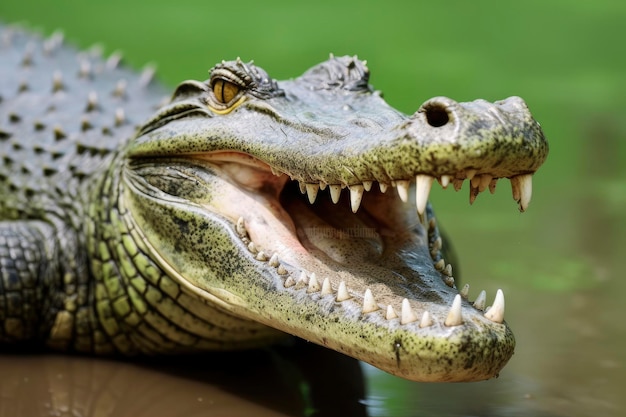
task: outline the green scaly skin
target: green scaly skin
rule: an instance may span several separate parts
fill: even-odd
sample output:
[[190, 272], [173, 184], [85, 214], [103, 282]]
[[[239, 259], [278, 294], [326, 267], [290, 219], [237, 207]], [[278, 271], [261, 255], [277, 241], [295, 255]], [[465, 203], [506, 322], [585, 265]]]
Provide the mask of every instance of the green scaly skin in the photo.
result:
[[503, 318], [504, 303], [499, 294], [487, 313], [482, 295], [471, 305], [466, 290], [457, 291], [432, 209], [425, 203], [433, 179], [459, 187], [464, 179], [471, 179], [470, 200], [501, 178], [511, 178], [515, 198], [523, 211], [530, 201], [530, 178], [547, 157], [548, 147], [541, 130], [520, 98], [513, 97], [493, 104], [480, 100], [463, 104], [444, 97], [430, 99], [409, 117], [390, 107], [368, 83], [369, 71], [357, 58], [332, 58], [293, 80], [276, 82], [259, 67], [236, 60], [215, 65], [207, 82], [185, 81], [166, 102], [164, 89], [152, 82], [150, 70], [138, 75], [118, 67], [117, 55], [102, 61], [95, 52], [77, 54], [56, 35], [45, 41], [14, 29], [0, 28], [0, 153], [3, 159], [0, 175], [0, 343], [45, 345], [58, 350], [110, 354], [162, 354], [257, 347], [293, 334], [367, 362], [393, 374], [417, 381], [473, 381], [495, 377], [514, 352], [514, 337]]

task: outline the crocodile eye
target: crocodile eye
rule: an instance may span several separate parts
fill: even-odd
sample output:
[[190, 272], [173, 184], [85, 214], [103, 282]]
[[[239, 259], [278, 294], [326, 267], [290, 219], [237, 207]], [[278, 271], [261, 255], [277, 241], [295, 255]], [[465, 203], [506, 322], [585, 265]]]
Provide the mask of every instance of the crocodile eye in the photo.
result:
[[227, 104], [233, 100], [241, 90], [239, 86], [228, 81], [221, 79], [217, 79], [213, 84], [213, 92], [216, 99], [219, 103], [223, 104]]

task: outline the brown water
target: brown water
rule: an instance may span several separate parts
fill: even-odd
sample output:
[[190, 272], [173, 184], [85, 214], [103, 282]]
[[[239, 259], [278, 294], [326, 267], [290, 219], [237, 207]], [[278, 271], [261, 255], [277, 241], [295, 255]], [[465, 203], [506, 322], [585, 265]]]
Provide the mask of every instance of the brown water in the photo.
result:
[[626, 224], [623, 212], [626, 201], [623, 184], [616, 180], [580, 179], [569, 186], [542, 184], [540, 175], [535, 182], [535, 198], [528, 213], [517, 214], [505, 191], [476, 202], [483, 207], [464, 207], [465, 196], [434, 193], [433, 200], [452, 199], [454, 211], [440, 210], [440, 219], [446, 219], [461, 257], [465, 280], [472, 285], [471, 295], [486, 287], [492, 293], [501, 286], [507, 295], [507, 319], [517, 336], [517, 352], [497, 380], [467, 384], [422, 384], [405, 381], [330, 351], [303, 342], [298, 348], [279, 347], [256, 352], [128, 362], [56, 355], [0, 355], [0, 417], [69, 416], [117, 417], [122, 416], [307, 416], [617, 416], [625, 414], [626, 401], [624, 397], [626, 341], [623, 302], [626, 284], [621, 272], [625, 270]]

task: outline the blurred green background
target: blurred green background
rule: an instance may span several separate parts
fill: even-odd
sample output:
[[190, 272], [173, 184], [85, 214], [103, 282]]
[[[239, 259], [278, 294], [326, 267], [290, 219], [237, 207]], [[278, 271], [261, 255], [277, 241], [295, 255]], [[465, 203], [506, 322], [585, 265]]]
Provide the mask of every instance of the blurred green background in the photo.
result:
[[[352, 1], [318, 0], [314, 2], [275, 0], [266, 1], [156, 0], [112, 0], [100, 2], [79, 0], [33, 1], [4, 0], [0, 4], [0, 18], [6, 22], [23, 22], [46, 33], [61, 28], [71, 41], [84, 48], [99, 42], [107, 52], [123, 50], [128, 64], [139, 67], [149, 62], [157, 63], [161, 79], [172, 86], [182, 79], [204, 79], [215, 62], [239, 56], [246, 60], [253, 59], [277, 79], [295, 77], [330, 54], [355, 54], [369, 61], [373, 86], [383, 91], [391, 104], [406, 112], [413, 112], [430, 96], [445, 95], [461, 101], [479, 97], [494, 101], [514, 94], [524, 97], [544, 127], [552, 148], [550, 159], [539, 178], [555, 186], [570, 182], [570, 174], [579, 169], [586, 142], [593, 141], [596, 135], [609, 135], [612, 139], [625, 136], [626, 124], [623, 114], [626, 102], [626, 56], [624, 52], [626, 3], [618, 0], [574, 1], [569, 0], [485, 1], [450, 0], [443, 2], [398, 0], [376, 1], [370, 0]], [[623, 141], [616, 141], [607, 156], [614, 158], [625, 153]]]
[[[622, 0], [543, 0], [353, 1], [326, 0], [304, 1], [114, 0], [103, 2], [71, 0], [0, 1], [0, 22], [21, 22], [46, 34], [61, 28], [69, 41], [85, 48], [97, 43], [107, 52], [122, 50], [127, 64], [139, 68], [148, 63], [156, 63], [161, 80], [171, 86], [186, 78], [205, 79], [209, 68], [222, 59], [252, 59], [276, 79], [293, 78], [332, 53], [356, 55], [369, 61], [372, 85], [384, 92], [388, 103], [410, 114], [429, 97], [443, 95], [462, 101], [483, 98], [492, 101], [516, 94], [524, 98], [543, 127], [552, 148], [546, 165], [534, 176], [534, 197], [528, 213], [518, 214], [507, 184], [501, 182], [495, 195], [480, 195], [472, 208], [468, 206], [467, 187], [459, 194], [434, 186], [430, 198], [459, 251], [462, 271], [474, 288], [504, 288], [507, 295], [507, 319], [517, 335], [518, 348], [502, 379], [489, 387], [506, 387], [507, 374], [515, 381], [506, 395], [518, 402], [527, 389], [545, 409], [557, 410], [554, 414], [510, 413], [505, 415], [585, 415], [584, 410], [598, 410], [592, 415], [609, 415], [623, 403], [624, 370], [623, 353], [626, 348], [626, 331], [617, 317], [623, 317], [624, 269], [626, 182], [626, 3]], [[404, 415], [418, 391], [422, 401], [428, 403], [429, 395], [452, 407], [446, 399], [465, 390], [419, 388], [389, 376], [373, 373], [371, 407], [375, 415]], [[470, 394], [457, 408], [464, 414], [472, 399]]]

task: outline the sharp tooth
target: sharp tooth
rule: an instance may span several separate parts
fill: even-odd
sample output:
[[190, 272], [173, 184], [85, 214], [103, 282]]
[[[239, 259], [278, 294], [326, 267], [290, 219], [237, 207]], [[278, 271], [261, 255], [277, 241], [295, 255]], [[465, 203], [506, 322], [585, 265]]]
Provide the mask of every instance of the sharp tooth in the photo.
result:
[[454, 278], [450, 276], [448, 276], [444, 278], [444, 283], [451, 288], [454, 288], [455, 282]]
[[474, 176], [470, 179], [470, 183], [472, 187], [476, 188], [479, 186], [481, 179], [481, 177], [479, 176]]
[[255, 259], [259, 261], [267, 261], [268, 259], [267, 255], [262, 251], [259, 251], [256, 255]]
[[285, 281], [284, 286], [287, 288], [294, 286], [296, 283], [296, 282], [292, 276], [289, 276]]
[[406, 203], [408, 200], [409, 184], [410, 184], [408, 180], [398, 180], [400, 181], [396, 181], [397, 191], [399, 196], [402, 201]]
[[493, 179], [492, 179], [489, 185], [489, 189], [491, 194], [494, 194], [496, 189], [497, 179], [495, 178]]
[[270, 266], [277, 268], [280, 264], [279, 262], [277, 253], [274, 253], [270, 258], [268, 263], [269, 263]]
[[372, 294], [370, 288], [366, 289], [364, 296], [362, 313], [369, 313], [378, 310], [379, 308]]
[[350, 197], [351, 205], [353, 213], [356, 213], [361, 203], [364, 191], [364, 187], [361, 185], [351, 185], [353, 186], [349, 186], [350, 193]]
[[498, 323], [502, 323], [504, 319], [505, 303], [503, 292], [498, 288], [493, 305], [489, 309], [484, 315], [488, 319], [494, 322]]
[[441, 250], [442, 246], [442, 239], [440, 235], [433, 243], [432, 248], [432, 250], [437, 252]]
[[402, 302], [401, 319], [401, 324], [407, 324], [416, 321], [418, 319], [410, 305], [409, 301], [405, 298]]
[[486, 190], [489, 186], [491, 182], [493, 177], [492, 176], [487, 174], [484, 174], [480, 176], [480, 182], [478, 186], [479, 192], [482, 192]]
[[417, 211], [420, 215], [424, 214], [426, 205], [428, 201], [429, 194], [434, 178], [428, 175], [423, 175], [421, 174], [416, 176], [416, 201]]
[[465, 284], [460, 292], [460, 294], [463, 299], [467, 299], [468, 297], [470, 287], [469, 284]]
[[532, 174], [525, 175], [519, 176], [520, 192], [520, 198], [519, 207], [521, 212], [524, 212], [527, 208], [530, 202], [532, 194]]
[[247, 236], [247, 231], [245, 227], [245, 223], [243, 217], [239, 217], [236, 224], [236, 231], [239, 236], [242, 237], [242, 238]]
[[341, 194], [341, 186], [339, 185], [329, 185], [330, 192], [332, 203], [337, 204], [340, 198]]
[[466, 177], [467, 179], [471, 180], [475, 175], [477, 171], [478, 170], [473, 169], [469, 169], [465, 171]]
[[317, 292], [321, 290], [321, 287], [316, 277], [315, 273], [312, 273], [309, 279], [307, 293], [312, 293]]
[[383, 183], [379, 183], [379, 186], [381, 193], [385, 193], [389, 186], [388, 184]]
[[369, 192], [370, 191], [373, 184], [373, 181], [363, 181], [362, 185], [363, 185], [364, 190]]
[[319, 189], [320, 188], [318, 184], [306, 184], [306, 191], [310, 204], [312, 204], [315, 202]]
[[474, 187], [471, 183], [470, 185], [469, 192], [469, 202], [471, 206], [479, 193], [479, 191], [478, 187]]
[[455, 297], [450, 310], [444, 324], [448, 327], [461, 325], [463, 322], [462, 316], [461, 301], [462, 301], [461, 297], [458, 293]]
[[320, 190], [322, 190], [322, 191], [326, 189], [328, 185], [324, 182], [320, 181], [319, 184]]
[[331, 284], [329, 278], [325, 278], [322, 284], [321, 293], [321, 295], [325, 295], [332, 294], [332, 289]]
[[350, 297], [349, 293], [348, 293], [346, 285], [344, 281], [341, 281], [338, 288], [337, 293], [336, 301], [341, 302], [349, 299]]
[[452, 266], [451, 264], [447, 264], [443, 270], [442, 273], [448, 276], [452, 276]]
[[486, 293], [483, 289], [479, 294], [475, 300], [473, 304], [474, 307], [480, 310], [484, 310], [486, 301]]
[[463, 180], [461, 179], [456, 179], [456, 178], [452, 181], [454, 189], [458, 192], [462, 187], [463, 183]]
[[307, 190], [306, 189], [306, 184], [302, 182], [298, 182], [301, 194], [305, 194]]
[[443, 271], [446, 265], [445, 261], [443, 258], [441, 259], [435, 263], [435, 269], [441, 272], [442, 271]]
[[296, 288], [298, 289], [303, 288], [308, 285], [309, 281], [309, 280], [305, 272], [303, 271], [302, 271], [296, 283]]
[[436, 223], [436, 219], [435, 217], [431, 217], [428, 224], [429, 232], [430, 234], [430, 232], [435, 230], [437, 224]]
[[398, 317], [395, 311], [391, 305], [388, 305], [386, 312], [385, 318], [388, 320], [394, 319]]
[[420, 321], [419, 326], [420, 328], [429, 327], [433, 324], [430, 314], [428, 311], [424, 311], [424, 312]]
[[248, 246], [247, 246], [250, 252], [254, 254], [256, 254], [258, 252], [258, 248], [257, 248], [255, 243], [253, 242], [249, 242]]
[[286, 268], [281, 264], [280, 264], [277, 269], [277, 273], [280, 275], [286, 275], [288, 272]]
[[451, 178], [449, 175], [442, 175], [439, 179], [438, 177], [438, 181], [442, 187], [442, 188], [446, 189], [450, 182]]

